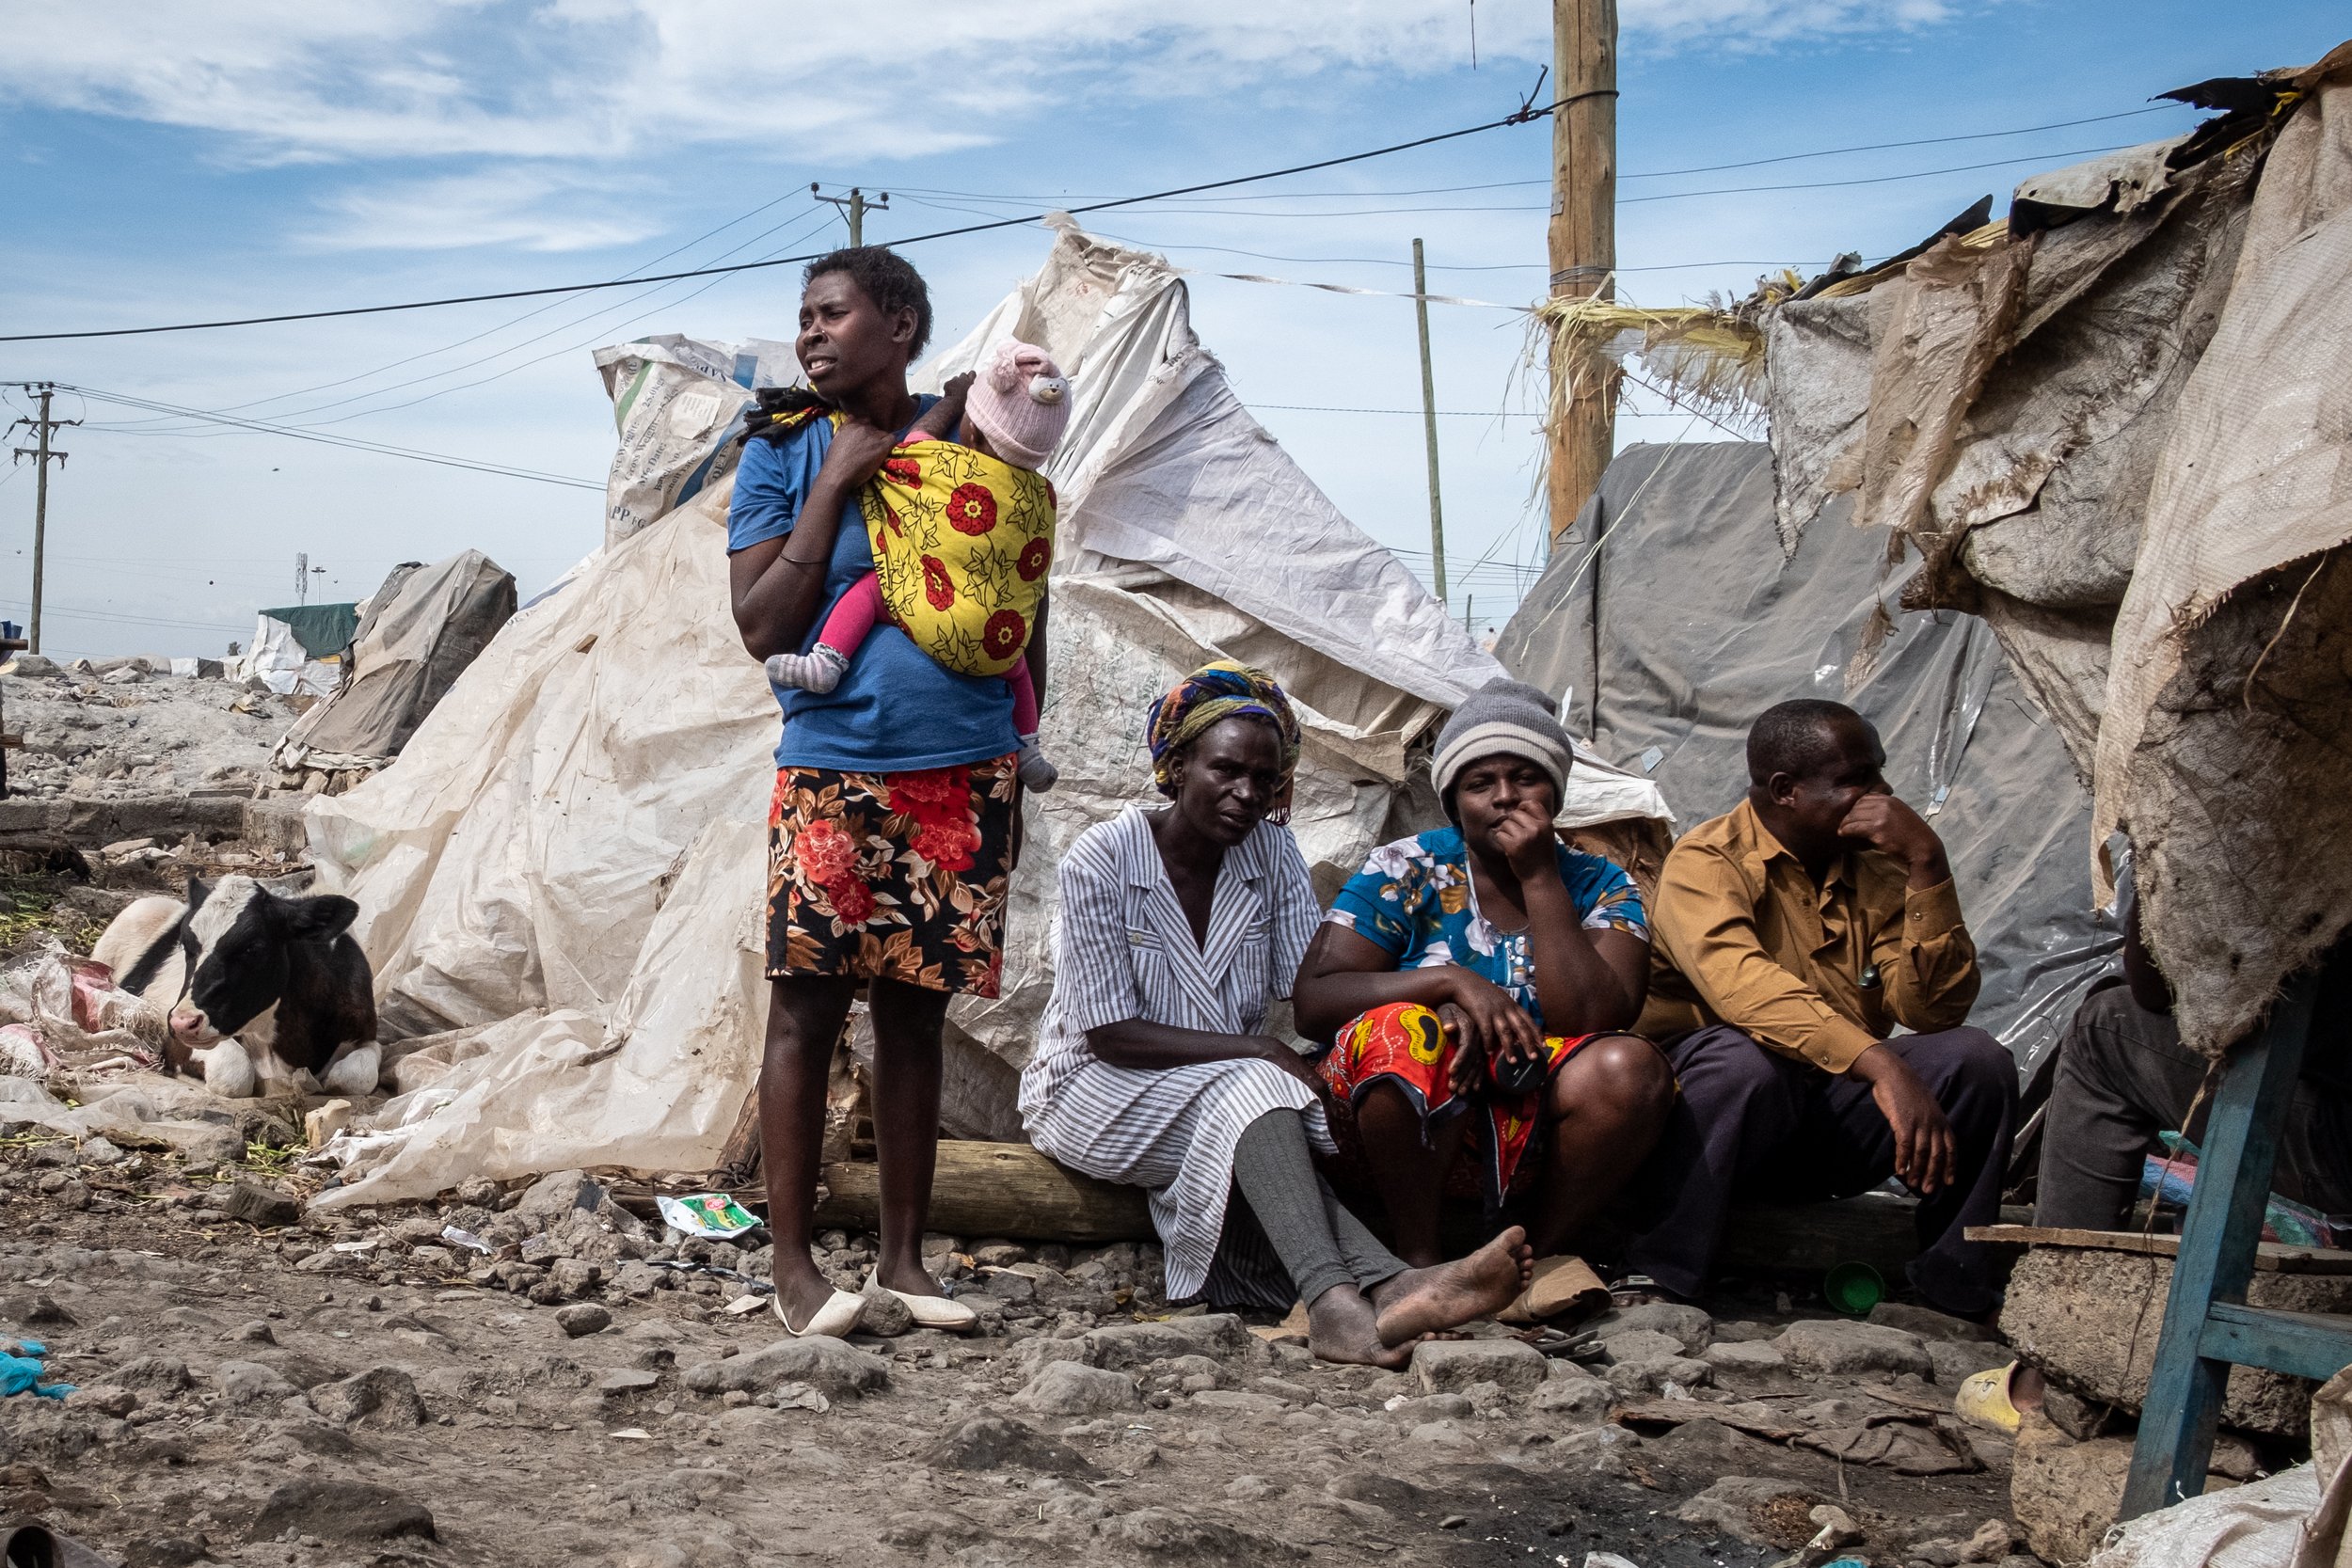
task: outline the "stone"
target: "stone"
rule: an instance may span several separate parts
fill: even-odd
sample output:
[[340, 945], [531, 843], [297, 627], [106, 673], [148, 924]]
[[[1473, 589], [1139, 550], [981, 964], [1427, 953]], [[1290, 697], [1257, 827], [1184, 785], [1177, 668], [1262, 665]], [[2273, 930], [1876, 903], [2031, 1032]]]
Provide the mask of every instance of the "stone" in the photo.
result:
[[359, 1481], [305, 1479], [282, 1484], [268, 1495], [248, 1531], [250, 1541], [273, 1541], [291, 1530], [299, 1535], [340, 1541], [377, 1541], [405, 1538], [437, 1540], [431, 1512], [419, 1502], [385, 1487]]
[[1894, 1374], [1908, 1372], [1928, 1378], [1933, 1368], [1922, 1341], [1914, 1334], [1878, 1324], [1842, 1320], [1804, 1320], [1789, 1325], [1775, 1342], [1791, 1369], [1818, 1375]]
[[694, 1366], [682, 1374], [682, 1386], [695, 1393], [718, 1395], [736, 1388], [757, 1394], [786, 1383], [806, 1384], [834, 1400], [884, 1391], [889, 1385], [889, 1365], [882, 1358], [855, 1349], [841, 1340], [822, 1336], [777, 1340], [756, 1352]]
[[1409, 1370], [1424, 1392], [1456, 1391], [1477, 1382], [1492, 1382], [1512, 1392], [1528, 1394], [1542, 1385], [1548, 1374], [1546, 1358], [1529, 1345], [1511, 1338], [1481, 1340], [1422, 1341], [1414, 1347]]
[[1693, 1358], [1677, 1356], [1656, 1360], [1616, 1363], [1602, 1369], [1601, 1377], [1629, 1401], [1668, 1393], [1671, 1388], [1689, 1389], [1707, 1386], [1711, 1381], [1713, 1370], [1707, 1362]]
[[53, 1297], [44, 1293], [38, 1293], [17, 1307], [13, 1315], [25, 1325], [71, 1326], [79, 1322], [74, 1315]]
[[1976, 1372], [2008, 1365], [2015, 1359], [2014, 1353], [2003, 1345], [1974, 1340], [1930, 1338], [1925, 1345], [1933, 1371], [1933, 1381], [1942, 1386], [1956, 1389], [1961, 1383]]
[[78, 1156], [82, 1164], [95, 1165], [110, 1165], [120, 1163], [125, 1157], [122, 1149], [110, 1140], [101, 1135], [92, 1135], [84, 1142], [78, 1151]]
[[1805, 1545], [1819, 1530], [1809, 1514], [1828, 1499], [1805, 1487], [1784, 1480], [1735, 1475], [1723, 1477], [1676, 1510], [1676, 1517], [1687, 1523], [1707, 1525], [1747, 1544], [1787, 1550]]
[[559, 1299], [575, 1299], [585, 1294], [596, 1287], [602, 1272], [597, 1264], [580, 1258], [565, 1257], [557, 1259], [549, 1268], [547, 1283], [552, 1286]]
[[934, 1541], [949, 1546], [970, 1542], [989, 1532], [977, 1524], [956, 1515], [937, 1513], [905, 1513], [894, 1515], [880, 1532], [880, 1540], [884, 1544], [919, 1556]]
[[1714, 1370], [1719, 1380], [1729, 1386], [1788, 1377], [1787, 1362], [1778, 1345], [1769, 1340], [1717, 1343], [1708, 1347], [1699, 1357]]
[[1198, 1563], [1234, 1563], [1299, 1559], [1307, 1554], [1284, 1542], [1246, 1532], [1212, 1519], [1160, 1507], [1149, 1507], [1101, 1520], [1097, 1528], [1103, 1539], [1154, 1560]]
[[1267, 1414], [1277, 1413], [1286, 1408], [1285, 1402], [1277, 1397], [1255, 1391], [1216, 1389], [1212, 1388], [1192, 1393], [1190, 1402], [1195, 1407], [1222, 1412]]
[[230, 1188], [221, 1212], [230, 1219], [252, 1225], [259, 1228], [273, 1228], [294, 1225], [300, 1218], [301, 1207], [295, 1199], [272, 1188], [246, 1180], [239, 1180]]
[[310, 1402], [319, 1414], [338, 1425], [392, 1429], [421, 1427], [428, 1422], [428, 1412], [408, 1373], [393, 1367], [378, 1366], [337, 1381], [320, 1384], [310, 1390]]
[[1970, 1538], [1963, 1549], [1963, 1561], [1974, 1563], [1994, 1563], [2004, 1560], [2019, 1543], [2017, 1532], [2010, 1520], [1997, 1517], [1987, 1519]]
[[1015, 1403], [1041, 1414], [1072, 1417], [1140, 1410], [1142, 1402], [1134, 1379], [1120, 1372], [1074, 1362], [1054, 1362], [1046, 1365], [1014, 1399]]
[[1554, 1374], [1534, 1391], [1530, 1402], [1534, 1410], [1564, 1418], [1574, 1426], [1601, 1425], [1617, 1398], [1610, 1384], [1579, 1370], [1574, 1376], [1565, 1377]]
[[305, 1141], [308, 1148], [314, 1153], [320, 1150], [349, 1126], [353, 1113], [351, 1101], [336, 1098], [308, 1112], [304, 1119]]
[[294, 1385], [275, 1369], [256, 1362], [232, 1360], [221, 1362], [215, 1370], [214, 1377], [226, 1402], [235, 1404], [281, 1400], [297, 1392]]
[[1942, 1339], [1994, 1343], [2000, 1337], [1994, 1327], [1909, 1303], [1883, 1301], [1870, 1309], [1867, 1322], [1912, 1333], [1928, 1341]]
[[1653, 1330], [1633, 1329], [1607, 1334], [1602, 1341], [1613, 1364], [1637, 1365], [1683, 1358], [1686, 1354], [1682, 1340], [1675, 1336]]
[[174, 1357], [163, 1355], [149, 1355], [128, 1362], [117, 1370], [110, 1381], [119, 1386], [149, 1393], [167, 1396], [187, 1387], [190, 1378], [185, 1363]]
[[870, 1283], [863, 1294], [865, 1304], [858, 1325], [861, 1332], [881, 1338], [895, 1338], [909, 1333], [914, 1326], [913, 1311], [898, 1295]]
[[1201, 1314], [1158, 1322], [1109, 1325], [1090, 1331], [1085, 1336], [1089, 1360], [1104, 1368], [1137, 1367], [1187, 1354], [1201, 1354], [1220, 1358], [1264, 1354], [1264, 1348], [1233, 1314]]
[[621, 1265], [614, 1277], [613, 1288], [629, 1298], [641, 1299], [651, 1295], [660, 1288], [665, 1276], [664, 1272], [642, 1261], [629, 1261]]
[[596, 1388], [599, 1394], [609, 1398], [646, 1391], [657, 1387], [660, 1375], [654, 1370], [638, 1368], [615, 1368], [603, 1372], [597, 1380]]
[[275, 1345], [277, 1341], [274, 1330], [265, 1319], [251, 1320], [226, 1333], [222, 1338], [234, 1342], [246, 1342]]
[[552, 1173], [540, 1179], [523, 1194], [513, 1212], [542, 1228], [552, 1226], [576, 1210], [594, 1212], [605, 1201], [605, 1189], [578, 1169]]
[[1031, 1260], [1028, 1248], [1009, 1242], [999, 1241], [984, 1241], [974, 1244], [969, 1255], [976, 1266], [1002, 1268]]
[[2034, 1554], [2051, 1562], [2085, 1562], [2097, 1548], [2118, 1515], [2133, 1453], [2133, 1439], [2115, 1437], [2075, 1443], [2036, 1411], [2023, 1412], [2014, 1456], [2010, 1496], [2011, 1512]]
[[139, 1404], [138, 1397], [128, 1388], [110, 1385], [79, 1386], [66, 1398], [66, 1408], [119, 1418], [129, 1416]]
[[555, 1322], [568, 1338], [579, 1338], [597, 1333], [610, 1325], [612, 1320], [611, 1312], [601, 1306], [589, 1303], [579, 1303], [560, 1308], [555, 1314]]
[[924, 1463], [944, 1470], [980, 1471], [1018, 1468], [1060, 1475], [1092, 1474], [1093, 1467], [1075, 1449], [1016, 1419], [993, 1415], [969, 1418], [950, 1427], [924, 1456]]
[[1696, 1357], [1719, 1338], [1712, 1317], [1697, 1307], [1664, 1302], [1656, 1302], [1613, 1311], [1585, 1326], [1583, 1332], [1599, 1335], [1605, 1341], [1622, 1332], [1649, 1331], [1670, 1335], [1679, 1343], [1678, 1354]]

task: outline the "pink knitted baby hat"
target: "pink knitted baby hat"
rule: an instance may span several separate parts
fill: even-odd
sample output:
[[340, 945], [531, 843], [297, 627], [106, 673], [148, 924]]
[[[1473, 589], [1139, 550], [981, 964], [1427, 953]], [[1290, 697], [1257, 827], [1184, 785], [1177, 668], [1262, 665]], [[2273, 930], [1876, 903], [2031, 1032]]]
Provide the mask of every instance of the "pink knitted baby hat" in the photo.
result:
[[967, 413], [1005, 463], [1032, 471], [1042, 466], [1061, 438], [1071, 415], [1071, 385], [1041, 348], [1010, 340], [999, 341], [984, 356], [968, 396]]

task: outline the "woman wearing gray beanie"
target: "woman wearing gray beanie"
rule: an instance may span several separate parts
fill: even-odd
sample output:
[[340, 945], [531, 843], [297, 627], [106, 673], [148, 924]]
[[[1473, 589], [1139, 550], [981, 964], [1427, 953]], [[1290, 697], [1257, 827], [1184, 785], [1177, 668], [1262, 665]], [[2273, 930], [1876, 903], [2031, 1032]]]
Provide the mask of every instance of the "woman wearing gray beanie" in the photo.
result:
[[1639, 1014], [1646, 990], [1649, 935], [1638, 889], [1613, 863], [1565, 847], [1554, 831], [1574, 750], [1545, 692], [1520, 682], [1499, 678], [1466, 699], [1439, 732], [1431, 770], [1452, 825], [1380, 847], [1340, 893], [1302, 965], [1294, 994], [1301, 1033], [1333, 1044], [1320, 1069], [1342, 1109], [1331, 1125], [1345, 1156], [1361, 1163], [1389, 1212], [1399, 1255], [1418, 1266], [1438, 1261], [1439, 1204], [1446, 1196], [1484, 1197], [1490, 1216], [1521, 1206], [1537, 1258], [1564, 1253], [1648, 1153], [1675, 1096], [1671, 1072], [1661, 1052], [1626, 1030]]

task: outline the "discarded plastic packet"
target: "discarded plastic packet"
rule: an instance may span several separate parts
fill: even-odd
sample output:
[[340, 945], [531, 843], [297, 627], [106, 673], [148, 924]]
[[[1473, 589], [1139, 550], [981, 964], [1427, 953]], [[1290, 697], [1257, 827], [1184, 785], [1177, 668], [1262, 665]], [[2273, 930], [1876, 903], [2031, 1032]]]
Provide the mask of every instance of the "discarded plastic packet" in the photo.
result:
[[487, 1256], [495, 1254], [496, 1249], [482, 1239], [454, 1226], [445, 1226], [440, 1234], [441, 1239]]
[[730, 1240], [757, 1227], [760, 1222], [725, 1193], [705, 1193], [679, 1197], [657, 1196], [658, 1207], [669, 1227], [681, 1232], [714, 1240]]
[[27, 1339], [10, 1343], [0, 1340], [0, 1398], [28, 1391], [38, 1397], [62, 1401], [76, 1386], [65, 1384], [41, 1384], [39, 1380], [44, 1370], [41, 1360], [46, 1354], [46, 1345], [41, 1341]]

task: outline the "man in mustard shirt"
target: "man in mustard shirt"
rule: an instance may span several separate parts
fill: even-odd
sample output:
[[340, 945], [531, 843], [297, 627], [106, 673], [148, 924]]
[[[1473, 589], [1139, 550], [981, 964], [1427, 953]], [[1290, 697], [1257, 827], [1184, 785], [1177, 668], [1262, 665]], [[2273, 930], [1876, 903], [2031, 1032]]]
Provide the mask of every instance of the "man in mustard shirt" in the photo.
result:
[[1923, 819], [1887, 789], [1883, 749], [1873, 727], [1844, 704], [1807, 700], [1780, 704], [1756, 720], [1746, 743], [1751, 787], [1740, 806], [1685, 833], [1666, 859], [1651, 914], [1654, 942], [1649, 996], [1637, 1031], [1667, 1049], [1682, 1091], [1666, 1131], [1632, 1188], [1640, 1232], [1625, 1261], [1666, 1294], [1690, 1297], [1704, 1289], [1734, 1199], [1793, 1202], [1855, 1195], [1896, 1176], [1921, 1199], [1911, 1282], [1931, 1307], [1976, 1318], [1998, 1303], [1986, 1248], [1963, 1240], [1965, 1226], [1995, 1223], [2015, 1118], [2018, 1079], [2010, 1054], [1984, 1030], [1963, 1026], [1980, 978], [1942, 844]]

